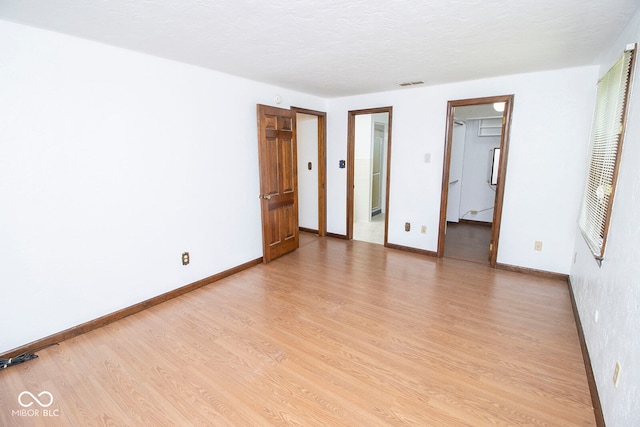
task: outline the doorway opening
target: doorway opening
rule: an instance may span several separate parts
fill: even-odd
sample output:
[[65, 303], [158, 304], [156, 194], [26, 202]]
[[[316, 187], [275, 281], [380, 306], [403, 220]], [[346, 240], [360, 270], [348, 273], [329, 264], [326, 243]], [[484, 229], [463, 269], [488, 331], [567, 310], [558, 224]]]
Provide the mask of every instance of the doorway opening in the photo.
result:
[[322, 237], [326, 235], [326, 113], [318, 111], [295, 107], [290, 107], [296, 117], [297, 162], [299, 230], [315, 234]]
[[496, 264], [509, 143], [509, 133], [513, 103], [513, 95], [452, 101], [448, 102], [447, 129], [445, 143], [445, 156], [443, 168], [443, 181], [438, 242], [438, 257], [446, 256], [480, 262], [487, 262], [494, 268]]
[[387, 236], [389, 188], [389, 178], [391, 135], [392, 107], [350, 111], [348, 123], [348, 150], [347, 167], [348, 171], [347, 184], [347, 239], [360, 240], [387, 246]]

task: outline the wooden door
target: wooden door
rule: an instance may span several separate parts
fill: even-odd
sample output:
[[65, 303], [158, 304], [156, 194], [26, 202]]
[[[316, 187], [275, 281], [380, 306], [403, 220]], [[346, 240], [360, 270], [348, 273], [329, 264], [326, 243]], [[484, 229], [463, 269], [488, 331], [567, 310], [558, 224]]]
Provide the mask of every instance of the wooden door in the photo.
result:
[[298, 214], [297, 171], [297, 150], [295, 136], [295, 113], [289, 110], [261, 105], [257, 105], [258, 123], [258, 134], [262, 225], [263, 237], [263, 258], [266, 263], [299, 247]]

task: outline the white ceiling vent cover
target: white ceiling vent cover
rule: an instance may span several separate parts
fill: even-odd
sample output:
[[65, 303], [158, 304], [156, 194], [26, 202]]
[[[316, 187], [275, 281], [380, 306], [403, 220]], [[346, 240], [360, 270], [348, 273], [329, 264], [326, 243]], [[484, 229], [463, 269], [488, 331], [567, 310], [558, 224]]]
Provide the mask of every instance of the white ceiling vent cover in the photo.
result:
[[410, 82], [407, 82], [399, 83], [398, 86], [405, 87], [407, 87], [417, 85], [422, 85], [425, 83], [422, 81], [414, 81]]

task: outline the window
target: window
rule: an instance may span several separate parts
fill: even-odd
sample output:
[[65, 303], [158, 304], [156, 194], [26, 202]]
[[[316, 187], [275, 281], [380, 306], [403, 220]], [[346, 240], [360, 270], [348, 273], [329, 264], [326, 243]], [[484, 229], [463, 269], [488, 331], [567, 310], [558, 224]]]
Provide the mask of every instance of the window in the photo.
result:
[[596, 103], [593, 122], [587, 180], [579, 220], [579, 227], [593, 254], [600, 264], [603, 259], [619, 166], [624, 132], [629, 89], [633, 68], [636, 46], [630, 45], [623, 55], [598, 83]]

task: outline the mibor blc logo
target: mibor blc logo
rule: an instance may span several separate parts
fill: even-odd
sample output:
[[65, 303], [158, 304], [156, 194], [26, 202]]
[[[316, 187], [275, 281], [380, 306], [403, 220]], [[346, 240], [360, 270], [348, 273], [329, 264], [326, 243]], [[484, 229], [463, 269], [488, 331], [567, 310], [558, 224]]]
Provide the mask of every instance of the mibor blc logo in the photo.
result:
[[[24, 391], [19, 394], [18, 399], [20, 405], [25, 408], [32, 406], [34, 402], [44, 408], [47, 408], [53, 404], [53, 395], [47, 391], [43, 391], [38, 394], [36, 398], [32, 393], [27, 391]], [[44, 398], [42, 402], [39, 398], [42, 398], [42, 396], [47, 396], [48, 398]], [[28, 396], [32, 399], [30, 400], [24, 396]]]
[[18, 396], [18, 402], [22, 409], [12, 410], [12, 416], [25, 417], [38, 417], [42, 416], [47, 417], [55, 417], [59, 416], [59, 409], [49, 409], [54, 401], [53, 395], [47, 391], [42, 391], [36, 395], [28, 391], [23, 391]]

